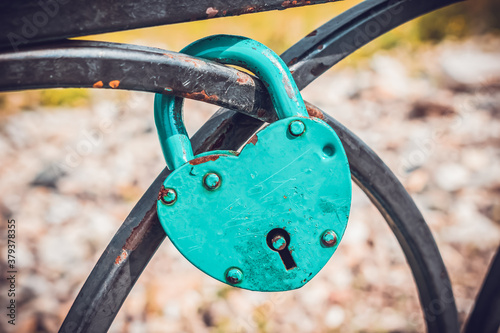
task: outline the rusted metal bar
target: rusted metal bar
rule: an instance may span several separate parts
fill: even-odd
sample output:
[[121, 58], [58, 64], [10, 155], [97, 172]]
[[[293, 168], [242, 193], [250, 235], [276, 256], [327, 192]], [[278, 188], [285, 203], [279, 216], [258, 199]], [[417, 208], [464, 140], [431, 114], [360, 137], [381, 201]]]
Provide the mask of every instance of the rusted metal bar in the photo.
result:
[[[275, 114], [265, 112], [271, 105], [267, 91], [260, 82], [250, 75], [200, 59], [154, 48], [111, 43], [72, 41], [28, 47], [21, 52], [0, 51], [0, 91], [63, 87], [78, 87], [124, 89], [170, 94], [203, 101], [236, 110], [267, 122], [276, 120]], [[411, 0], [368, 0], [342, 14], [314, 31], [294, 45], [280, 57], [289, 65], [298, 87], [302, 89], [339, 61], [357, 49], [389, 30], [422, 14], [462, 0], [415, 1]]]
[[56, 44], [30, 47], [18, 52], [0, 52], [0, 91], [6, 91], [45, 88], [72, 87], [81, 87], [101, 89], [115, 89], [144, 91], [169, 94], [202, 101], [233, 109], [254, 116], [265, 113], [265, 108], [272, 107], [267, 91], [261, 82], [254, 77], [230, 67], [220, 65], [216, 63], [174, 52], [144, 47], [134, 47], [121, 44], [78, 41], [65, 41]]
[[231, 16], [310, 5], [336, 1], [336, 0], [235, 0], [228, 1], [218, 0], [186, 0], [182, 1], [168, 0], [109, 0], [105, 1], [97, 0], [22, 0], [17, 1], [4, 1], [0, 3], [0, 46], [15, 51], [27, 44], [58, 40], [73, 37], [176, 23], [209, 19], [218, 17]]

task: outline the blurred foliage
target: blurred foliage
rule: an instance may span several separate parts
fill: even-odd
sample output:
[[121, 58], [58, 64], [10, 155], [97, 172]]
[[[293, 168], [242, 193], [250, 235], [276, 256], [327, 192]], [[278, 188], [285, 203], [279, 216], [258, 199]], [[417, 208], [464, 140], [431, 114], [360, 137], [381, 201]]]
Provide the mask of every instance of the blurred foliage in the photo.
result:
[[41, 106], [67, 106], [74, 107], [83, 106], [88, 104], [89, 92], [87, 89], [73, 88], [68, 88], [64, 89], [49, 89], [41, 91]]
[[76, 107], [87, 106], [89, 102], [90, 93], [88, 89], [70, 88], [61, 88], [57, 89], [30, 90], [26, 91], [0, 93], [0, 115], [8, 115], [20, 111], [26, 111], [35, 110], [41, 106], [50, 107]]
[[500, 33], [500, 1], [496, 0], [476, 0], [474, 1], [468, 1], [444, 8], [436, 12], [430, 13], [422, 17], [416, 21], [419, 40], [424, 42], [429, 41], [438, 42], [446, 38], [462, 38], [470, 35], [491, 33], [496, 34]]
[[[178, 51], [188, 44], [202, 37], [220, 33], [242, 35], [258, 40], [280, 54], [304, 36], [332, 18], [362, 1], [358, 0], [347, 0], [312, 6], [293, 8], [281, 11], [274, 11], [184, 23], [83, 37], [84, 40], [95, 40], [143, 45]], [[449, 6], [412, 21], [380, 37], [357, 51], [345, 61], [341, 62], [339, 66], [354, 66], [370, 57], [377, 51], [391, 49], [396, 47], [417, 48], [423, 43], [439, 42], [445, 39], [463, 38], [473, 34], [500, 33], [500, 0], [475, 0]], [[30, 109], [34, 100], [45, 106], [80, 106], [86, 103], [89, 97], [89, 90], [77, 89], [54, 89], [38, 91], [38, 99], [33, 94], [27, 95], [30, 101], [16, 102], [21, 109]], [[2, 93], [0, 97], [0, 110], [8, 108], [10, 103], [6, 95], [13, 93]]]

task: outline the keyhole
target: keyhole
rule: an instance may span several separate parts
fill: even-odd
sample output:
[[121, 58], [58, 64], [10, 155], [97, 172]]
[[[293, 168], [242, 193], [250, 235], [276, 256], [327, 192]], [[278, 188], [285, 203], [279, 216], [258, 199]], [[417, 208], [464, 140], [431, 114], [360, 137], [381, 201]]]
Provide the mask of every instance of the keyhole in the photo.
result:
[[297, 266], [291, 254], [289, 249], [290, 239], [290, 235], [283, 229], [277, 228], [270, 231], [267, 235], [267, 243], [271, 250], [278, 252], [283, 263], [284, 263], [286, 270], [294, 269]]

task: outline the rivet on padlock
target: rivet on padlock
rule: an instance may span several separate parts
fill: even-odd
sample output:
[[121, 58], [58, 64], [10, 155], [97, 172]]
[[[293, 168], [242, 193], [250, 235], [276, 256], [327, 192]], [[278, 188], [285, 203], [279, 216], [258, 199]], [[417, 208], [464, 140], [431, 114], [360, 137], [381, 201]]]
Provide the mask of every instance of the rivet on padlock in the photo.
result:
[[202, 39], [186, 47], [182, 52], [220, 62], [243, 67], [257, 74], [267, 87], [279, 120], [258, 131], [238, 153], [226, 150], [209, 152], [194, 156], [182, 119], [182, 98], [157, 94], [155, 100], [155, 119], [162, 148], [169, 168], [174, 171], [165, 179], [157, 207], [160, 222], [174, 245], [188, 260], [205, 273], [224, 283], [246, 289], [264, 291], [281, 291], [299, 288], [312, 279], [328, 261], [338, 247], [346, 227], [349, 213], [351, 196], [351, 181], [347, 159], [341, 143], [334, 131], [322, 120], [308, 117], [304, 103], [287, 67], [275, 53], [258, 42], [243, 37], [219, 35]]

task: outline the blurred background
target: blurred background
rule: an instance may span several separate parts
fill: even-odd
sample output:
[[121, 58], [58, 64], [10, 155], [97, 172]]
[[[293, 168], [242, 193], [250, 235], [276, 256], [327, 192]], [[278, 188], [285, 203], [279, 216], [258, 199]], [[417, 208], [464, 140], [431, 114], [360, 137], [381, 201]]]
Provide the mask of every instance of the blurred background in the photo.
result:
[[[377, 152], [402, 182], [415, 200], [431, 228], [451, 277], [461, 321], [469, 312], [500, 237], [500, 1], [476, 0], [442, 9], [404, 25], [364, 47], [325, 74], [303, 91], [303, 97], [332, 115], [355, 133]], [[0, 332], [52, 332], [58, 329], [87, 276], [117, 229], [142, 194], [164, 166], [153, 120], [153, 94], [133, 92], [81, 89], [51, 89], [0, 94], [0, 213], [3, 220], [14, 217], [17, 226], [18, 298], [18, 315], [15, 329], [1, 320]], [[414, 281], [398, 243], [384, 220], [362, 192], [354, 185], [352, 212], [343, 242], [326, 267], [308, 284], [298, 291], [279, 293], [249, 292], [229, 287], [203, 274], [186, 261], [167, 239], [159, 249], [127, 299], [111, 328], [113, 332], [421, 332], [425, 330]], [[85, 39], [139, 44], [177, 51], [194, 40], [217, 33], [245, 35], [266, 44], [279, 54], [320, 25], [359, 2], [350, 0], [335, 3], [94, 36]], [[217, 108], [200, 102], [186, 101], [184, 118], [191, 136]], [[1, 285], [0, 304], [6, 304], [6, 285]], [[6, 234], [6, 223], [1, 223], [1, 234]], [[6, 248], [5, 236], [0, 238], [2, 249]], [[2, 256], [0, 263], [4, 268], [6, 257]]]

